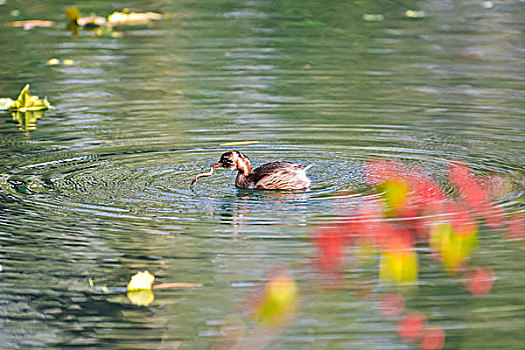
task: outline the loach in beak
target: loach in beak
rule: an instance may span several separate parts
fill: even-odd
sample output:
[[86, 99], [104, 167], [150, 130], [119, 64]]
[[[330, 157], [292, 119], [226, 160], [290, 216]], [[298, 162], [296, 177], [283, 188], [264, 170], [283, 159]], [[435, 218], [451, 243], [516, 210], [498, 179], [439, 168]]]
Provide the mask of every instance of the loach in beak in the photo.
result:
[[212, 175], [214, 171], [215, 168], [221, 167], [224, 165], [220, 162], [218, 162], [210, 167], [210, 171], [209, 172], [196, 175], [190, 184], [190, 189], [193, 189], [194, 183], [195, 185], [196, 180], [202, 177], [207, 177]]

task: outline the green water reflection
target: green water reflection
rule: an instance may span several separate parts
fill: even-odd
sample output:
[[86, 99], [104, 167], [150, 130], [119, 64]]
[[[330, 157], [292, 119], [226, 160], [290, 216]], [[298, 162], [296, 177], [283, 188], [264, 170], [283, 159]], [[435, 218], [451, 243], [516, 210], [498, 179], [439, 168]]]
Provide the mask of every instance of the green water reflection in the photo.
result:
[[[168, 17], [149, 26], [124, 28], [118, 35], [67, 32], [64, 13], [70, 1], [10, 1], [0, 5], [0, 97], [13, 97], [29, 82], [34, 95], [47, 96], [54, 108], [41, 117], [14, 118], [9, 113], [0, 113], [0, 348], [167, 348], [198, 349], [218, 347], [222, 326], [240, 319], [253, 331], [254, 321], [244, 315], [243, 304], [256, 286], [264, 285], [275, 266], [289, 266], [298, 289], [297, 309], [293, 319], [267, 346], [272, 349], [407, 349], [397, 335], [396, 322], [377, 313], [378, 261], [356, 267], [350, 258], [344, 266], [345, 283], [337, 289], [323, 289], [311, 267], [315, 248], [309, 239], [314, 226], [333, 221], [333, 214], [355, 208], [357, 199], [373, 199], [364, 178], [363, 163], [372, 156], [400, 160], [411, 167], [420, 168], [447, 189], [446, 168], [451, 160], [461, 160], [480, 175], [495, 174], [506, 181], [495, 201], [510, 213], [524, 214], [522, 4], [518, 1], [494, 2], [491, 9], [481, 2], [413, 1], [301, 1], [131, 1], [119, 4], [88, 0], [77, 4], [82, 13], [106, 16], [123, 7], [166, 13]], [[405, 297], [406, 309], [424, 311], [430, 322], [445, 329], [447, 349], [517, 349], [523, 345], [525, 321], [522, 271], [525, 264], [523, 242], [508, 242], [499, 231], [482, 224], [471, 264], [491, 267], [497, 279], [489, 295], [474, 299], [465, 289], [460, 278], [452, 277], [420, 246], [419, 289]], [[261, 143], [240, 147], [256, 165], [277, 159], [316, 164], [309, 173], [313, 183], [311, 191], [291, 194], [242, 191], [233, 187], [234, 175], [224, 169], [198, 184], [194, 192], [187, 187], [193, 176], [207, 170], [225, 149], [221, 142], [256, 140]], [[131, 305], [124, 292], [106, 292], [101, 287], [125, 288], [132, 274], [146, 269], [154, 274], [159, 282], [202, 282], [203, 288], [157, 290], [154, 302], [146, 307]], [[54, 20], [54, 27], [25, 29], [3, 26], [9, 22], [31, 19]], [[405, 17], [405, 10], [424, 10], [426, 17], [417, 20]], [[45, 65], [52, 57], [74, 60], [72, 65]], [[382, 21], [364, 21], [364, 14], [383, 14]], [[91, 277], [98, 289], [91, 290], [88, 281]]]

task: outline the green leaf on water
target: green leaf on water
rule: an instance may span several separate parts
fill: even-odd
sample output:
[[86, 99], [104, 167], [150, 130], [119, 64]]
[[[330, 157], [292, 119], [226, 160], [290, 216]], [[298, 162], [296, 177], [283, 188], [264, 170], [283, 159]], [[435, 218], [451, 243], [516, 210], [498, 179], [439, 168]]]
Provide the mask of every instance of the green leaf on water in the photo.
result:
[[53, 108], [46, 98], [42, 100], [36, 96], [31, 95], [29, 91], [29, 83], [23, 89], [18, 97], [16, 101], [14, 101], [8, 98], [4, 98], [0, 99], [0, 108], [12, 111], [24, 112], [33, 111], [40, 111], [45, 110]]

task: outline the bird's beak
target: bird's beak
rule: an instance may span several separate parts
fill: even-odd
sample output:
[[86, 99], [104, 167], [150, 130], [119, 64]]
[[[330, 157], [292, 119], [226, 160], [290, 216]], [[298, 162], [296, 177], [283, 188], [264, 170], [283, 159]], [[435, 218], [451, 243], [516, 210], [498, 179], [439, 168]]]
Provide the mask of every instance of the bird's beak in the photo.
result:
[[218, 168], [223, 166], [224, 165], [220, 162], [217, 163], [211, 166], [211, 170], [212, 169]]

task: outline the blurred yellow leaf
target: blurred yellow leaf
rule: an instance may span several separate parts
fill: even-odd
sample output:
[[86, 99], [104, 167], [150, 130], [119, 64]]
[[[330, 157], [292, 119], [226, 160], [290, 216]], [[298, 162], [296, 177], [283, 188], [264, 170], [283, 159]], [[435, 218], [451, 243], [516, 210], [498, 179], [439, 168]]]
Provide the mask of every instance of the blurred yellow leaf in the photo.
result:
[[253, 314], [253, 316], [259, 323], [267, 325], [276, 325], [287, 322], [291, 316], [295, 313], [295, 307], [297, 296], [297, 288], [289, 270], [283, 268], [275, 272], [268, 282], [265, 287], [263, 298]]
[[156, 277], [147, 271], [143, 271], [145, 272], [139, 272], [131, 277], [131, 279], [127, 287], [128, 292], [133, 291], [147, 290], [151, 290], [151, 288], [155, 278]]
[[106, 24], [107, 20], [103, 17], [97, 16], [93, 13], [87, 17], [81, 17], [80, 13], [77, 7], [71, 6], [66, 10], [65, 14], [67, 19], [69, 19], [71, 24], [77, 25], [91, 29], [97, 28]]
[[15, 110], [14, 109], [11, 113], [14, 120], [18, 121], [19, 125], [19, 129], [22, 131], [28, 131], [36, 129], [36, 121], [42, 117], [45, 112], [42, 110], [22, 112]]
[[80, 17], [80, 13], [77, 7], [73, 6], [72, 6], [68, 8], [65, 13], [67, 19], [68, 19], [71, 21], [76, 23]]
[[477, 246], [477, 230], [475, 229], [471, 232], [467, 234], [454, 232], [451, 224], [447, 223], [442, 223], [433, 226], [431, 230], [430, 242], [430, 246], [434, 252], [438, 253], [448, 273], [452, 275], [456, 274], [459, 268], [466, 262], [470, 255], [473, 247]]
[[408, 194], [409, 190], [408, 186], [405, 182], [397, 181], [386, 181], [377, 186], [377, 189], [381, 194], [386, 204], [390, 211], [394, 211], [400, 207], [404, 204]]
[[154, 20], [161, 20], [164, 16], [161, 14], [152, 12], [140, 13], [134, 12], [130, 12], [126, 8], [121, 12], [115, 12], [108, 17], [108, 24], [114, 26], [124, 25], [133, 26], [148, 25]]
[[127, 296], [128, 298], [132, 304], [140, 306], [146, 306], [150, 304], [154, 301], [154, 295], [152, 291], [150, 290], [141, 290], [129, 291], [128, 289]]
[[219, 146], [233, 146], [248, 145], [257, 144], [261, 142], [259, 141], [238, 141], [236, 142], [228, 142], [219, 144]]
[[398, 286], [402, 286], [416, 282], [418, 273], [418, 260], [414, 249], [407, 246], [400, 246], [398, 247], [393, 247], [385, 250], [381, 255], [379, 277], [381, 281], [389, 283], [394, 283]]

